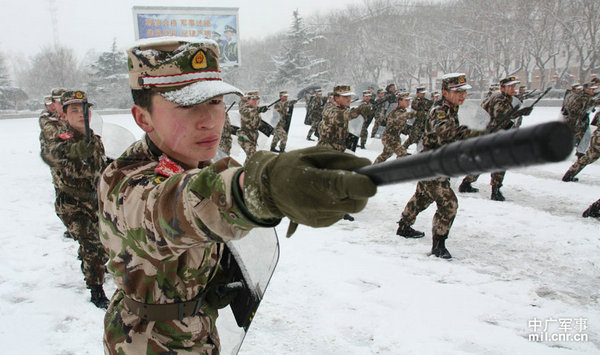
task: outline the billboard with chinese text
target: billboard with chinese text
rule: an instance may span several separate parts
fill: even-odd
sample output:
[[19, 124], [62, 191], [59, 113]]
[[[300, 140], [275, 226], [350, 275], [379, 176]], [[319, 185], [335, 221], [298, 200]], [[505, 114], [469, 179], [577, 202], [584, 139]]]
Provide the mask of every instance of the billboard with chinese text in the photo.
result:
[[238, 42], [239, 37], [238, 14], [238, 8], [175, 7], [142, 7], [134, 6], [133, 11], [136, 40], [155, 37], [170, 36], [209, 38], [215, 40], [219, 45], [221, 53], [220, 61], [222, 65], [236, 66], [241, 64]]

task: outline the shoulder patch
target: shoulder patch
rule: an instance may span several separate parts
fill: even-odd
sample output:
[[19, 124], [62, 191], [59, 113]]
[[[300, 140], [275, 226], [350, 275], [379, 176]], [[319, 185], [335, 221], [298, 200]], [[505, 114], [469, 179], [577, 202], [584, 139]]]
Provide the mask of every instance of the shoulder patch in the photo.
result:
[[180, 174], [184, 172], [184, 169], [179, 165], [173, 161], [163, 154], [161, 155], [159, 163], [155, 169], [154, 169], [157, 174], [167, 177], [170, 177], [176, 174]]
[[438, 110], [437, 113], [437, 118], [443, 119], [441, 118], [446, 118], [446, 113], [442, 110]]
[[69, 132], [65, 132], [57, 135], [60, 139], [65, 140], [69, 139], [74, 137], [73, 133]]

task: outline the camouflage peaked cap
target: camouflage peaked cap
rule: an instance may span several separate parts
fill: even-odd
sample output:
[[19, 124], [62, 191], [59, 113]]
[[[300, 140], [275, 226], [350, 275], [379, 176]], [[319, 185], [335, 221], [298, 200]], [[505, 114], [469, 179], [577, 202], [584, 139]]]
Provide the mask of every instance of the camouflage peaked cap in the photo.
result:
[[328, 92], [327, 98], [328, 97], [332, 97], [336, 94], [333, 92]]
[[[67, 106], [71, 104], [82, 103], [83, 101], [88, 99], [86, 93], [83, 91], [78, 90], [76, 91], [66, 91], [61, 97], [61, 104], [63, 107]], [[93, 104], [89, 103], [88, 104], [89, 106], [93, 106]]]
[[281, 96], [289, 96], [287, 91], [280, 91], [279, 94]]
[[369, 90], [365, 90], [362, 92], [362, 96], [368, 96], [370, 97], [372, 95], [370, 91]]
[[60, 101], [61, 97], [65, 92], [67, 90], [60, 88], [56, 88], [51, 90], [51, 96], [56, 102]]
[[317, 89], [315, 92], [316, 95], [322, 94], [323, 93], [322, 89]]
[[380, 87], [377, 91], [377, 94], [381, 93], [385, 93], [385, 89], [381, 88]]
[[596, 82], [592, 81], [591, 82], [585, 83], [583, 86], [583, 88], [592, 89], [596, 89], [598, 88], [598, 84]]
[[462, 91], [473, 88], [468, 84], [467, 85], [466, 76], [464, 73], [449, 73], [451, 74], [446, 74], [442, 76], [442, 90]]
[[410, 94], [407, 92], [401, 92], [397, 95], [397, 99], [400, 100], [410, 100]]
[[437, 96], [439, 96], [440, 95], [438, 91], [433, 91], [431, 94], [432, 97]]
[[46, 96], [42, 99], [44, 100], [44, 104], [47, 105], [47, 106], [52, 104], [53, 103], [53, 99], [52, 96]]
[[500, 80], [500, 85], [504, 87], [505, 86], [509, 86], [514, 85], [520, 83], [520, 81], [518, 77], [514, 76], [509, 76]]
[[420, 86], [416, 87], [416, 93], [426, 93], [426, 87], [424, 86]]
[[246, 93], [245, 96], [247, 99], [256, 100], [260, 99], [259, 92], [256, 90], [251, 90]]
[[179, 105], [188, 106], [199, 104], [217, 96], [228, 94], [237, 94], [242, 96], [242, 92], [233, 86], [223, 82], [219, 65], [219, 48], [215, 41], [208, 39], [203, 39], [176, 37], [160, 37], [147, 39], [137, 42], [135, 46], [127, 50], [130, 86], [134, 90], [151, 89], [159, 91], [163, 97], [169, 101]]
[[351, 87], [348, 85], [338, 85], [334, 87], [334, 95], [337, 96], [350, 96], [355, 95], [354, 92], [351, 91]]

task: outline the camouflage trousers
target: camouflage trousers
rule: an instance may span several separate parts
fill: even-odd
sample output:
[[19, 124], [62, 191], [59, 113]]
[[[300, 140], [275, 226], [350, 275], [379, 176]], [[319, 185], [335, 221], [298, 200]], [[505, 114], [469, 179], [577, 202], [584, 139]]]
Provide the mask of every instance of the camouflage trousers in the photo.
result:
[[283, 126], [284, 125], [277, 124], [277, 125], [274, 132], [271, 144], [271, 149], [275, 149], [276, 148], [278, 143], [279, 143], [280, 151], [284, 151], [286, 146], [288, 137], [288, 133]]
[[407, 151], [402, 144], [400, 139], [394, 140], [388, 140], [384, 139], [383, 142], [384, 147], [382, 153], [378, 156], [374, 162], [374, 164], [382, 162], [386, 160], [390, 157], [395, 153], [398, 158], [407, 155]]
[[108, 256], [100, 241], [98, 221], [98, 208], [97, 199], [86, 200], [77, 198], [58, 189], [55, 205], [57, 214], [62, 221], [71, 237], [78, 241], [79, 245], [78, 252], [78, 257], [81, 261], [81, 267], [87, 287], [100, 285], [104, 284], [105, 265], [108, 260]]
[[[491, 173], [490, 185], [493, 186], [501, 187], [503, 184], [503, 182], [506, 171], [501, 171], [503, 172], [495, 172]], [[480, 175], [467, 175], [463, 180], [463, 182], [473, 183], [473, 182], [477, 181]]]
[[371, 131], [371, 137], [375, 137], [376, 134], [382, 122], [383, 118], [383, 116], [377, 116], [376, 118], [375, 116], [373, 127]]
[[578, 158], [576, 162], [572, 164], [567, 173], [574, 177], [586, 166], [596, 161], [600, 156], [600, 128], [597, 128], [593, 134], [591, 140], [590, 145], [588, 149], [584, 155]]
[[258, 137], [256, 135], [256, 139], [251, 139], [254, 137], [249, 137], [240, 132], [239, 134], [238, 132], [238, 142], [240, 146], [244, 151], [246, 154], [246, 161], [250, 158], [256, 153], [257, 147], [257, 139]]
[[417, 128], [419, 127], [413, 127], [410, 132], [408, 139], [403, 143], [403, 146], [406, 150], [411, 144], [415, 143], [418, 143], [422, 138], [424, 134], [424, 130]]
[[456, 216], [458, 208], [458, 200], [450, 185], [450, 180], [446, 178], [441, 178], [433, 180], [419, 181], [417, 185], [415, 194], [411, 197], [402, 213], [401, 220], [406, 226], [410, 226], [414, 224], [419, 213], [426, 209], [435, 201], [437, 208], [435, 215], [434, 213], [432, 232], [434, 236], [448, 235], [450, 229]]
[[215, 324], [217, 313], [212, 309], [213, 315], [207, 316], [202, 307], [199, 315], [192, 317], [184, 317], [181, 321], [177, 320], [169, 321], [148, 321], [127, 310], [123, 300], [123, 291], [117, 290], [113, 296], [104, 318], [104, 335], [103, 342], [105, 354], [117, 355], [126, 354], [220, 354], [220, 341]]
[[361, 146], [365, 144], [367, 140], [368, 132], [368, 128], [371, 123], [373, 120], [373, 118], [369, 119], [365, 119], [363, 122], [363, 123], [360, 134], [360, 144]]
[[313, 135], [312, 134], [318, 135], [318, 128], [319, 124], [321, 121], [320, 117], [311, 117], [311, 126], [306, 137], [309, 138]]

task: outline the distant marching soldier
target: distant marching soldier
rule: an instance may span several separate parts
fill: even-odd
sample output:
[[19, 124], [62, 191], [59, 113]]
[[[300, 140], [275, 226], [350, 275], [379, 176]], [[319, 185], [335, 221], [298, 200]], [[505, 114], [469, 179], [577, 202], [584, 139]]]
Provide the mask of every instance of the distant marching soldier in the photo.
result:
[[[487, 128], [488, 131], [501, 129], [506, 130], [515, 128], [515, 122], [522, 116], [527, 116], [533, 111], [531, 107], [522, 108], [513, 113], [511, 117], [506, 117], [510, 112], [515, 110], [520, 103], [518, 99], [512, 99], [516, 94], [516, 84], [520, 83], [517, 77], [513, 76], [504, 77], [500, 82], [500, 92], [495, 93], [481, 104], [484, 109], [490, 115], [490, 121]], [[500, 190], [501, 189], [506, 171], [492, 172], [490, 184], [492, 188], [491, 196], [491, 200], [500, 201], [506, 200]], [[459, 188], [459, 192], [471, 193], [480, 191], [470, 185], [477, 180], [478, 175], [469, 175], [463, 179]]]
[[90, 130], [90, 136], [86, 138], [86, 127], [84, 122], [83, 101], [87, 101], [87, 95], [82, 91], [66, 91], [62, 96], [61, 100], [67, 123], [64, 130], [54, 138], [49, 149], [52, 165], [56, 167], [58, 204], [57, 209], [59, 216], [67, 228], [70, 235], [79, 242], [78, 254], [87, 287], [91, 290], [91, 302], [99, 308], [107, 308], [109, 302], [103, 290], [105, 267], [108, 257], [100, 241], [98, 219], [98, 202], [97, 187], [101, 173], [107, 165], [104, 148], [100, 136], [96, 135]]
[[[448, 259], [452, 257], [446, 248], [445, 243], [457, 212], [458, 206], [457, 198], [451, 187], [449, 178], [438, 178], [436, 179], [419, 181], [416, 188], [416, 192], [408, 202], [402, 214], [396, 234], [408, 238], [420, 238], [424, 236], [423, 232], [417, 231], [412, 228], [418, 214], [430, 206], [434, 201], [437, 205], [437, 209], [433, 219], [433, 241], [431, 253], [437, 257]], [[467, 83], [465, 74], [459, 73], [445, 74], [442, 78], [442, 92], [443, 100], [434, 106], [431, 110], [426, 125], [423, 143], [424, 147], [423, 151], [433, 150], [455, 141], [464, 139], [479, 134], [471, 130], [460, 124], [458, 117], [459, 106], [463, 104], [467, 94], [466, 90], [472, 88]]]
[[433, 91], [431, 94], [431, 100], [433, 101], [433, 105], [435, 105], [441, 98], [440, 93], [437, 91]]
[[374, 119], [374, 123], [373, 127], [371, 131], [371, 138], [376, 137], [377, 132], [382, 124], [385, 114], [385, 106], [384, 102], [386, 99], [386, 93], [384, 89], [381, 88], [377, 90], [377, 96], [374, 101], [375, 107]]
[[[287, 142], [288, 134], [286, 128], [290, 129], [289, 128], [291, 117], [288, 118], [288, 110], [299, 100], [288, 100], [288, 91], [281, 91], [279, 94], [280, 101], [275, 104], [274, 108], [279, 114], [280, 118], [275, 128], [271, 144], [271, 151], [276, 152], [285, 152]], [[276, 149], [279, 142], [279, 150]]]
[[372, 95], [370, 90], [365, 90], [362, 94], [362, 101], [359, 106], [360, 106], [365, 114], [363, 116], [363, 123], [361, 128], [360, 137], [360, 148], [365, 150], [365, 145], [367, 140], [368, 132], [368, 127], [371, 123], [374, 117], [375, 109], [373, 102]]
[[248, 91], [245, 96], [240, 101], [238, 105], [241, 118], [241, 126], [238, 132], [238, 142], [240, 146], [246, 154], [246, 161], [256, 153], [258, 137], [259, 133], [258, 129], [261, 121], [260, 113], [268, 111], [266, 106], [258, 106], [260, 99], [258, 91]]
[[577, 161], [573, 163], [563, 177], [561, 180], [567, 182], [578, 181], [578, 178], [575, 177], [584, 167], [594, 162], [600, 158], [600, 127], [599, 129], [600, 123], [597, 115], [593, 121], [592, 120], [592, 125], [598, 126], [597, 127], [592, 135], [589, 148], [584, 155], [578, 157]]
[[[311, 100], [309, 105], [306, 109], [309, 111], [311, 126], [308, 132], [307, 136], [307, 140], [312, 141], [313, 139], [311, 138], [313, 134], [318, 134], [318, 126], [322, 119], [322, 114], [324, 107], [328, 100], [323, 97], [321, 88], [315, 91], [315, 97]], [[333, 97], [333, 95], [330, 96]]]
[[[598, 98], [593, 97], [598, 86], [595, 82], [589, 82], [584, 84], [581, 92], [568, 95], [564, 107], [563, 114], [566, 118], [566, 122], [573, 132], [575, 136], [575, 146], [577, 147], [581, 141], [585, 133], [589, 126], [589, 113], [599, 102]], [[579, 153], [578, 157], [583, 154]]]
[[335, 104], [326, 107], [323, 111], [322, 120], [319, 126], [319, 135], [318, 146], [325, 146], [343, 153], [346, 149], [346, 140], [349, 134], [348, 125], [349, 121], [358, 117], [362, 113], [358, 107], [350, 109], [351, 98], [354, 94], [349, 85], [339, 85], [334, 88], [334, 94], [333, 99]]
[[412, 101], [411, 106], [412, 109], [415, 113], [415, 118], [411, 128], [408, 139], [403, 143], [403, 146], [406, 150], [412, 143], [417, 143], [421, 140], [424, 133], [426, 123], [429, 111], [433, 105], [433, 101], [426, 98], [425, 96], [427, 92], [425, 86], [420, 86], [416, 88], [416, 98]]
[[45, 107], [40, 114], [38, 122], [41, 130], [39, 138], [41, 150], [41, 157], [45, 162], [48, 152], [48, 144], [49, 140], [54, 139], [59, 131], [65, 127], [66, 123], [62, 118], [62, 107], [60, 101], [62, 94], [66, 91], [63, 89], [53, 89], [51, 95], [44, 98]]
[[407, 112], [407, 109], [410, 104], [409, 92], [398, 94], [398, 107], [388, 114], [386, 128], [382, 136], [383, 152], [378, 156], [374, 162], [374, 164], [382, 162], [388, 159], [394, 152], [398, 158], [407, 155], [406, 149], [402, 144], [400, 134], [406, 125], [408, 120], [414, 117], [414, 112]]

